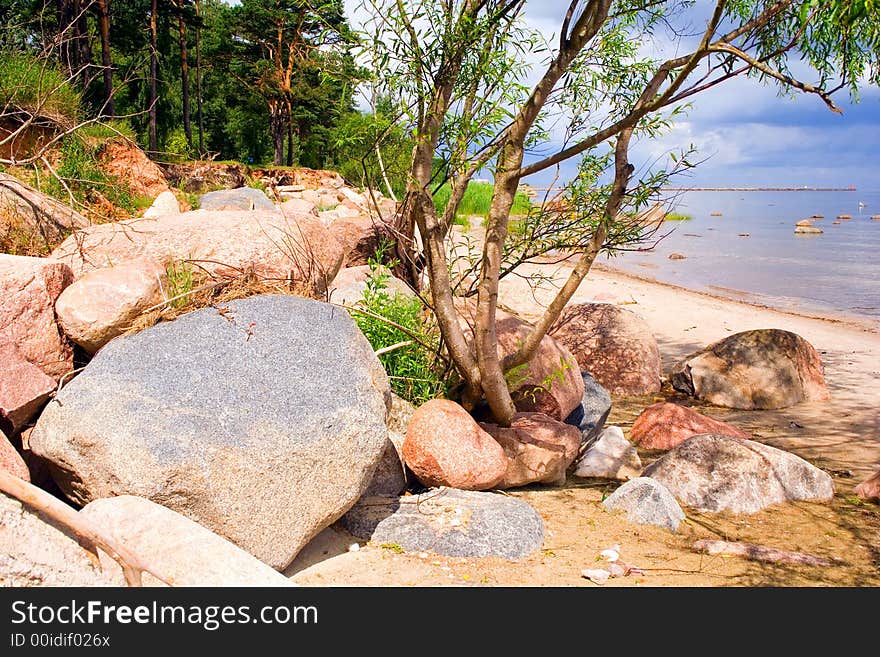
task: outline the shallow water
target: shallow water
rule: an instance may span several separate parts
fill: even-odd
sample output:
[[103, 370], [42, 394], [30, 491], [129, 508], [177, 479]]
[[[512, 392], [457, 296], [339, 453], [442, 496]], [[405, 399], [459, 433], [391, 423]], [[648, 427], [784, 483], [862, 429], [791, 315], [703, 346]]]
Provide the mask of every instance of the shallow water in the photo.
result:
[[[692, 216], [690, 220], [664, 222], [660, 234], [668, 234], [650, 252], [627, 252], [603, 262], [615, 268], [690, 288], [740, 298], [745, 297], [780, 309], [860, 318], [875, 324], [880, 323], [880, 221], [871, 220], [871, 215], [880, 215], [880, 192], [849, 191], [839, 192], [798, 191], [786, 192], [690, 191], [677, 194], [671, 204], [672, 211]], [[818, 235], [794, 234], [795, 222], [815, 214], [825, 215], [812, 224], [825, 232]], [[853, 219], [833, 223], [840, 214], [849, 214]], [[669, 260], [671, 253], [684, 254], [684, 260]]]

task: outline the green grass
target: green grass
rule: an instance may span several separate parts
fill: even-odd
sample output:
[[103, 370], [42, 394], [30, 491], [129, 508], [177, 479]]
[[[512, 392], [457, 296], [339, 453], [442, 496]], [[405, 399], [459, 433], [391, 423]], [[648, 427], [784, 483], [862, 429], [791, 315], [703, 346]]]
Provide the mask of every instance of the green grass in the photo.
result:
[[[466, 217], [472, 215], [487, 216], [491, 205], [494, 186], [489, 183], [480, 183], [470, 182], [457, 211], [457, 217]], [[434, 194], [434, 204], [439, 214], [443, 212], [451, 196], [451, 187], [447, 182]], [[522, 215], [527, 214], [531, 206], [529, 199], [523, 192], [517, 192], [511, 211], [511, 215]]]
[[181, 308], [187, 305], [189, 301], [188, 296], [180, 296], [189, 294], [195, 288], [194, 272], [193, 267], [188, 263], [184, 261], [173, 261], [166, 267], [167, 285], [166, 295], [168, 299], [173, 299], [170, 304], [173, 308]]
[[665, 220], [670, 221], [685, 221], [692, 220], [693, 217], [691, 215], [676, 213], [669, 213], [665, 215]]
[[67, 80], [66, 76], [56, 66], [27, 55], [2, 51], [0, 55], [0, 107], [9, 105], [22, 107], [27, 111], [54, 118], [74, 119], [79, 115], [81, 103], [81, 95]]

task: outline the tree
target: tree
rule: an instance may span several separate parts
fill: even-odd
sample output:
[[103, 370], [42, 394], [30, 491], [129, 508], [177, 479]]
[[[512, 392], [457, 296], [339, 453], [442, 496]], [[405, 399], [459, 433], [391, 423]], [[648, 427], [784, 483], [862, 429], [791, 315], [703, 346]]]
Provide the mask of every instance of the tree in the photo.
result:
[[322, 0], [316, 3], [305, 0], [244, 0], [234, 8], [236, 29], [240, 52], [236, 74], [239, 80], [253, 89], [263, 98], [267, 106], [273, 147], [274, 163], [279, 166], [285, 162], [284, 146], [286, 137], [292, 144], [292, 129], [298, 103], [297, 87], [305, 73], [317, 66], [326, 74], [321, 64], [328, 61], [326, 50], [343, 43], [347, 29], [341, 0]]
[[[429, 281], [433, 308], [449, 355], [464, 383], [462, 401], [467, 408], [484, 397], [498, 423], [509, 426], [515, 410], [504, 375], [531, 361], [541, 340], [584, 279], [600, 252], [623, 248], [645, 238], [645, 228], [632, 218], [658, 194], [659, 186], [677, 171], [691, 166], [689, 149], [638, 177], [628, 155], [634, 137], [652, 138], [668, 127], [684, 104], [706, 90], [741, 75], [779, 84], [782, 91], [812, 93], [834, 111], [839, 111], [831, 95], [843, 89], [855, 94], [861, 81], [879, 82], [880, 22], [872, 0], [715, 0], [707, 10], [706, 3], [647, 0], [572, 0], [560, 17], [557, 43], [545, 44], [523, 23], [524, 0], [365, 0], [375, 20], [361, 36], [387, 94], [399, 100], [399, 112], [414, 136], [407, 189], [398, 223], [399, 256], [409, 264], [411, 279], [417, 283], [423, 267]], [[579, 256], [570, 276], [516, 353], [499, 360], [495, 322], [499, 282], [514, 266], [561, 244]], [[491, 166], [495, 178], [491, 206], [485, 226], [484, 245], [475, 265], [476, 283], [467, 293], [477, 297], [473, 340], [468, 340], [456, 313], [454, 291], [445, 242], [449, 226], [469, 181], [479, 170]], [[538, 211], [525, 220], [526, 240], [518, 239], [510, 231], [510, 210], [521, 179], [579, 156], [579, 175], [570, 183], [564, 208]], [[662, 33], [680, 55], [667, 59], [649, 56], [642, 48], [642, 37]], [[534, 84], [526, 85], [527, 58], [543, 48], [548, 57]], [[436, 211], [431, 194], [448, 178], [452, 187], [451, 200], [442, 214]], [[547, 131], [551, 121], [564, 126], [564, 145], [556, 148]], [[816, 82], [807, 82], [792, 73], [791, 61], [807, 64]], [[526, 165], [527, 150], [546, 153]], [[700, 26], [688, 37], [689, 25]]]

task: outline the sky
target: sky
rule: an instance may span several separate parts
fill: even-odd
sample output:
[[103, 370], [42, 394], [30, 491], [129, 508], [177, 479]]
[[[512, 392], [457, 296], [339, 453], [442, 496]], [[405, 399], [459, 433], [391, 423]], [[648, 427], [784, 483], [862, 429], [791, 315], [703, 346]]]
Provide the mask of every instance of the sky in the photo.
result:
[[[677, 122], [673, 130], [658, 140], [634, 144], [630, 159], [637, 169], [667, 152], [695, 144], [701, 164], [672, 183], [681, 186], [854, 186], [861, 190], [880, 191], [880, 169], [876, 162], [880, 149], [880, 89], [869, 87], [862, 89], [859, 103], [852, 102], [844, 89], [833, 97], [843, 114], [832, 113], [816, 95], [798, 94], [793, 97], [778, 97], [776, 86], [763, 86], [754, 79], [736, 78], [695, 96], [688, 114]], [[553, 43], [569, 0], [532, 0], [526, 4], [525, 19]], [[357, 27], [363, 13], [358, 9], [359, 0], [345, 0], [351, 23]], [[544, 172], [525, 181], [537, 186], [548, 184], [556, 172]], [[561, 178], [571, 177], [577, 165], [571, 160], [562, 167]], [[664, 50], [664, 43], [645, 42], [646, 51]]]

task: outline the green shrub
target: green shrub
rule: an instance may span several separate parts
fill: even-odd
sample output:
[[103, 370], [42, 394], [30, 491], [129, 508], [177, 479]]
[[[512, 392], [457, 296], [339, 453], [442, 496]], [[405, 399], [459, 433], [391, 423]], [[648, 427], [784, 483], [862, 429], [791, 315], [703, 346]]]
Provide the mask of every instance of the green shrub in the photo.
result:
[[[465, 217], [472, 215], [487, 216], [491, 206], [492, 197], [494, 186], [490, 183], [482, 183], [470, 182], [457, 211], [457, 217]], [[523, 215], [527, 214], [531, 205], [528, 197], [523, 192], [517, 192], [511, 211], [511, 215]], [[443, 212], [451, 196], [451, 187], [447, 182], [434, 195], [434, 203], [438, 213]]]
[[398, 294], [390, 295], [385, 284], [391, 273], [380, 264], [383, 248], [370, 262], [371, 272], [361, 306], [365, 312], [359, 312], [356, 308], [349, 311], [375, 351], [403, 343], [410, 343], [379, 356], [396, 394], [416, 405], [445, 394], [446, 386], [439, 376], [435, 354], [439, 339], [437, 331], [426, 327], [421, 303], [418, 299]]
[[192, 292], [195, 286], [194, 273], [193, 267], [187, 261], [171, 261], [166, 268], [167, 285], [166, 298], [172, 300], [169, 305], [174, 308], [182, 308], [188, 304], [190, 300], [187, 295]]
[[4, 51], [0, 51], [0, 107], [17, 106], [29, 112], [55, 119], [75, 120], [80, 113], [81, 95], [68, 81], [66, 76], [54, 65], [29, 55]]

